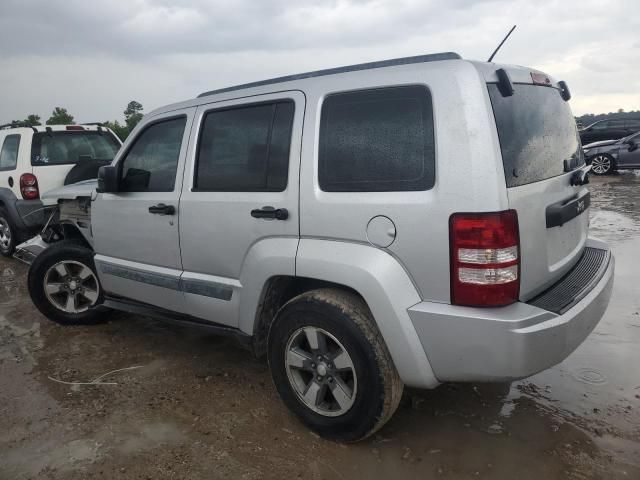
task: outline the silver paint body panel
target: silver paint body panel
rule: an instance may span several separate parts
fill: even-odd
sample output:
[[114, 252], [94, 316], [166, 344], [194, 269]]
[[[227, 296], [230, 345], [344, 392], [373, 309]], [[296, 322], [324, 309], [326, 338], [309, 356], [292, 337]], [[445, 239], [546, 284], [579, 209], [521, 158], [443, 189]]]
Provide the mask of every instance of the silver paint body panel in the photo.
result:
[[[540, 182], [527, 190], [506, 189], [499, 139], [486, 83], [498, 81], [494, 70], [506, 67], [514, 81], [531, 83], [531, 69], [450, 59], [425, 63], [400, 64], [321, 76], [302, 77], [222, 91], [156, 110], [145, 116], [113, 161], [117, 164], [141, 130], [151, 122], [181, 114], [188, 116], [178, 167], [176, 188], [168, 193], [94, 194], [92, 223], [99, 276], [107, 292], [227, 326], [253, 335], [257, 312], [266, 282], [275, 276], [305, 277], [337, 283], [354, 289], [366, 300], [403, 381], [409, 386], [431, 388], [446, 379], [466, 380], [512, 378], [514, 374], [533, 372], [542, 364], [529, 352], [543, 344], [519, 332], [532, 317], [542, 327], [554, 321], [553, 314], [519, 303], [506, 308], [473, 311], [450, 305], [449, 264], [449, 218], [452, 213], [522, 209], [526, 203], [548, 194], [555, 198], [563, 195], [560, 184]], [[322, 192], [318, 184], [318, 140], [320, 113], [324, 98], [331, 93], [400, 85], [423, 85], [431, 91], [435, 126], [436, 185], [428, 191], [360, 193]], [[287, 187], [284, 192], [193, 192], [193, 176], [201, 118], [209, 109], [291, 98], [296, 103]], [[540, 236], [530, 240], [541, 243], [539, 253], [523, 260], [523, 294], [532, 295], [568, 270], [577, 251], [547, 251]], [[490, 324], [513, 327], [497, 350], [510, 353], [484, 365], [477, 361], [472, 369], [458, 358], [442, 354], [448, 349], [461, 350], [474, 344], [475, 326]], [[564, 333], [579, 343], [599, 319], [611, 293], [607, 283], [579, 302], [561, 321]], [[376, 216], [388, 217], [395, 228], [395, 238], [386, 249], [370, 244], [366, 226]], [[289, 209], [289, 217], [285, 222], [251, 218], [250, 210], [267, 206]], [[147, 208], [159, 202], [176, 206], [176, 216], [150, 215]], [[555, 273], [536, 272], [534, 263], [544, 256], [555, 261]], [[521, 225], [521, 237], [540, 232], [532, 215]], [[550, 352], [554, 362], [570, 350], [553, 347]], [[490, 327], [481, 333], [491, 347]], [[519, 361], [513, 371], [508, 362]], [[432, 354], [439, 369], [432, 368]], [[583, 246], [587, 236], [578, 238]]]

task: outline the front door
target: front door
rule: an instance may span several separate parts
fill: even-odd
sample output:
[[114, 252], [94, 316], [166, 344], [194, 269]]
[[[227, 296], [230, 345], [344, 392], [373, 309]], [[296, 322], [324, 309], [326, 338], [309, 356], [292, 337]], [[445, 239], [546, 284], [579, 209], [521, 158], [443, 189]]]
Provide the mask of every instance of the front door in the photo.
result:
[[104, 290], [111, 294], [179, 312], [184, 311], [184, 298], [180, 286], [182, 263], [180, 252], [178, 224], [180, 194], [189, 134], [195, 108], [189, 108], [143, 120], [144, 124], [136, 129], [135, 137], [126, 143], [116, 159], [120, 177], [119, 193], [100, 193], [92, 207], [92, 227], [95, 240], [96, 264]]
[[616, 161], [619, 168], [636, 168], [640, 166], [640, 132], [633, 137], [629, 138], [626, 143], [623, 143], [620, 147]]
[[299, 236], [298, 189], [304, 96], [301, 92], [293, 91], [198, 106], [190, 144], [190, 165], [185, 176], [180, 208], [180, 239], [184, 272], [182, 279], [188, 313], [195, 317], [238, 328], [242, 307], [251, 304], [247, 299], [259, 294], [266, 278], [261, 277], [266, 272], [295, 275], [295, 257]]

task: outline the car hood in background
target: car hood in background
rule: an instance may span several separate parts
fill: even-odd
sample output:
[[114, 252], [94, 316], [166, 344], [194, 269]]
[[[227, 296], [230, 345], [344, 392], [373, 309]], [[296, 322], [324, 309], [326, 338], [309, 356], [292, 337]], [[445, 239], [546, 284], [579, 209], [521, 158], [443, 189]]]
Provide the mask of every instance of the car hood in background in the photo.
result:
[[72, 200], [81, 197], [94, 197], [97, 186], [97, 182], [96, 178], [91, 180], [87, 180], [72, 184], [56, 189], [50, 190], [41, 195], [41, 198], [49, 203], [54, 203], [61, 199]]
[[584, 149], [600, 147], [613, 145], [619, 141], [620, 140], [606, 140], [604, 141], [600, 141], [591, 143], [583, 146]]

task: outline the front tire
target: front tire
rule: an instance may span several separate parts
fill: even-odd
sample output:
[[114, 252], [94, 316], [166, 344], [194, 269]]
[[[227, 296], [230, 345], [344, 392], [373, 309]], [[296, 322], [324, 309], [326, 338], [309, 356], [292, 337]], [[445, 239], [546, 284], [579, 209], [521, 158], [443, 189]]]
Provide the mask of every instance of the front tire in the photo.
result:
[[0, 254], [6, 257], [10, 257], [13, 255], [17, 241], [18, 232], [8, 215], [5, 209], [0, 209]]
[[107, 309], [101, 307], [104, 297], [93, 259], [93, 252], [85, 246], [77, 242], [66, 240], [55, 244], [44, 251], [36, 258], [29, 269], [28, 280], [29, 292], [33, 302], [40, 312], [52, 321], [65, 325], [90, 324], [97, 323], [105, 319]]
[[606, 154], [596, 154], [591, 160], [591, 171], [596, 175], [609, 175], [614, 171], [615, 167], [615, 162], [614, 158], [610, 155]]
[[397, 409], [402, 395], [403, 385], [380, 333], [366, 304], [358, 295], [338, 289], [321, 289], [304, 293], [293, 299], [280, 309], [270, 329], [268, 343], [269, 363], [274, 383], [285, 404], [312, 430], [324, 438], [347, 442], [359, 441], [371, 435], [385, 424]]

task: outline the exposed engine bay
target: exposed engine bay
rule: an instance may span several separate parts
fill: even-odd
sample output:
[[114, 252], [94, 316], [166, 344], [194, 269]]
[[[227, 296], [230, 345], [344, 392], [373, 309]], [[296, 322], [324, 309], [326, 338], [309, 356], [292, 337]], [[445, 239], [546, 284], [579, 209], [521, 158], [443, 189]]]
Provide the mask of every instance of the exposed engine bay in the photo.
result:
[[29, 264], [43, 251], [51, 245], [63, 239], [77, 239], [86, 243], [90, 246], [94, 245], [91, 228], [91, 203], [95, 193], [96, 180], [89, 180], [64, 187], [47, 193], [42, 198], [52, 200], [57, 200], [57, 204], [51, 205], [48, 210], [49, 214], [47, 221], [38, 235], [16, 247], [15, 258]]

